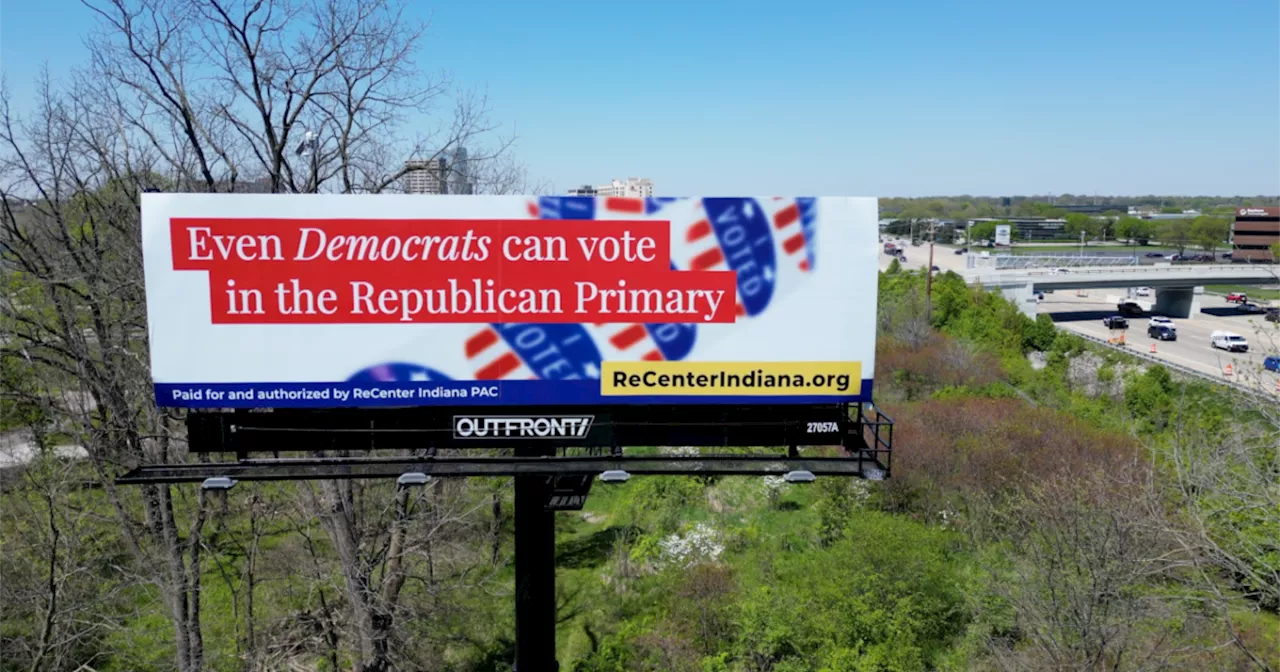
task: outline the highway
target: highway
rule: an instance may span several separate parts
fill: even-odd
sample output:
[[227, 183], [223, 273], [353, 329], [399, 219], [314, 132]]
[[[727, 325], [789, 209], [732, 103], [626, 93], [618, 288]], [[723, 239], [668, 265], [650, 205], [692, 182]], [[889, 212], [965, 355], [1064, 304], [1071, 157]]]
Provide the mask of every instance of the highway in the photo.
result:
[[[1275, 391], [1279, 375], [1261, 370], [1262, 358], [1268, 353], [1280, 353], [1280, 330], [1276, 322], [1264, 322], [1261, 315], [1241, 314], [1221, 297], [1205, 294], [1198, 296], [1201, 310], [1193, 319], [1174, 319], [1178, 334], [1178, 341], [1156, 342], [1156, 358], [1219, 378], [1251, 386], [1258, 385], [1267, 391]], [[1045, 294], [1037, 312], [1049, 314], [1059, 328], [1104, 339], [1111, 337], [1111, 331], [1102, 325], [1102, 318], [1116, 313], [1116, 304], [1107, 298], [1127, 296], [1128, 288], [1098, 288], [1085, 290], [1060, 290]], [[1146, 336], [1148, 317], [1129, 317], [1130, 327], [1126, 333], [1126, 350], [1148, 354], [1154, 340]], [[1216, 330], [1234, 331], [1250, 341], [1250, 353], [1230, 353], [1210, 347], [1210, 333]], [[965, 255], [955, 255], [952, 248], [936, 246], [933, 263], [943, 271], [966, 271]], [[928, 261], [928, 246], [908, 247], [906, 268], [916, 270], [924, 268]], [[893, 259], [880, 253], [880, 270], [886, 269]], [[1229, 379], [1223, 373], [1226, 363], [1232, 363], [1232, 375]], [[1154, 303], [1155, 296], [1139, 298]]]
[[[1223, 298], [1207, 294], [1200, 297], [1201, 311], [1192, 319], [1174, 320], [1178, 333], [1177, 341], [1157, 341], [1146, 336], [1147, 317], [1129, 317], [1130, 328], [1126, 332], [1126, 349], [1149, 354], [1152, 344], [1156, 344], [1156, 358], [1234, 382], [1251, 386], [1259, 384], [1266, 390], [1274, 391], [1280, 376], [1262, 370], [1262, 360], [1266, 354], [1280, 352], [1280, 330], [1276, 323], [1263, 321], [1262, 316], [1239, 313], [1233, 304], [1227, 304]], [[1102, 325], [1103, 317], [1117, 314], [1115, 303], [1107, 299], [1126, 296], [1125, 289], [1106, 290], [1058, 291], [1046, 294], [1039, 305], [1039, 312], [1049, 314], [1059, 327], [1075, 332], [1105, 339], [1112, 337], [1112, 331]], [[1246, 338], [1251, 346], [1249, 353], [1231, 353], [1210, 347], [1210, 333], [1216, 330], [1232, 331]], [[1229, 378], [1223, 374], [1228, 362], [1234, 371]]]

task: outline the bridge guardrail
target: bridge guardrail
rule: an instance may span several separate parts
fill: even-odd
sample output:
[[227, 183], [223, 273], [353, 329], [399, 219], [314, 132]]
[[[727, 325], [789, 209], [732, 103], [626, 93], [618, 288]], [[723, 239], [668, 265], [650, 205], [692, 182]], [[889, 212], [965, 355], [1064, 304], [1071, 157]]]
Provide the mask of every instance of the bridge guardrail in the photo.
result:
[[[1031, 278], [1038, 279], [1051, 277], [1066, 280], [1073, 276], [1107, 275], [1114, 274], [1139, 274], [1156, 273], [1172, 275], [1184, 275], [1191, 281], [1197, 280], [1199, 276], [1211, 276], [1216, 272], [1240, 273], [1244, 271], [1261, 271], [1264, 277], [1255, 279], [1266, 282], [1267, 278], [1280, 279], [1280, 267], [1276, 267], [1214, 264], [1216, 265], [1172, 267], [1157, 267], [1145, 266], [1139, 267], [1075, 268], [1066, 273], [1057, 273], [1052, 269], [984, 269], [977, 273], [965, 274], [966, 281], [989, 285], [996, 285], [1009, 282], [1019, 282], [1024, 279]], [[1254, 278], [1241, 281], [1254, 282]]]

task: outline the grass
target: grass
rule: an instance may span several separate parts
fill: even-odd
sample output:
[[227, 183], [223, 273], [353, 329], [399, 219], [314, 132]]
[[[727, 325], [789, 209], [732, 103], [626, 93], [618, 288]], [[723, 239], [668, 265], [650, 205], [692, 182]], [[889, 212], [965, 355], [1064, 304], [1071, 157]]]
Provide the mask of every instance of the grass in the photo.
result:
[[1241, 292], [1245, 293], [1252, 299], [1257, 299], [1276, 300], [1280, 299], [1280, 289], [1266, 289], [1256, 286], [1234, 285], [1212, 285], [1204, 287], [1206, 292], [1212, 292], [1224, 294], [1235, 292]]

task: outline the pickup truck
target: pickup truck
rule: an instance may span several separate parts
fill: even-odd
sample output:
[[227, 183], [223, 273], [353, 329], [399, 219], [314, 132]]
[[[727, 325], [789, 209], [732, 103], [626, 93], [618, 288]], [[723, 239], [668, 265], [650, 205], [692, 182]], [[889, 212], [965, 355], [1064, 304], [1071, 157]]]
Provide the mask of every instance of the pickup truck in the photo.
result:
[[1245, 338], [1235, 333], [1223, 331], [1214, 331], [1211, 335], [1211, 347], [1226, 350], [1230, 352], [1248, 352], [1248, 344]]
[[1247, 294], [1238, 292], [1233, 292], [1226, 295], [1225, 300], [1229, 303], [1246, 303], [1248, 300]]
[[1126, 317], [1118, 316], [1111, 316], [1103, 318], [1103, 325], [1111, 329], [1128, 329], [1128, 323]]

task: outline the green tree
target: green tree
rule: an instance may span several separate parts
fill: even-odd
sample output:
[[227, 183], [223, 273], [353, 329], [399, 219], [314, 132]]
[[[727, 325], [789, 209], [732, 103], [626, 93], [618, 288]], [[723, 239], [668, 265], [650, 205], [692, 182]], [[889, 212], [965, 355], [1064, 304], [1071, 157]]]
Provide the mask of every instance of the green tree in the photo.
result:
[[1091, 239], [1097, 236], [1101, 228], [1098, 221], [1087, 215], [1079, 213], [1068, 213], [1066, 216], [1066, 232], [1074, 236], [1078, 236], [1084, 232], [1086, 241]]
[[1130, 243], [1139, 242], [1145, 244], [1148, 239], [1152, 237], [1153, 231], [1153, 227], [1150, 221], [1134, 217], [1126, 217], [1120, 219], [1115, 226], [1115, 235], [1118, 239], [1122, 239]]
[[1188, 219], [1175, 219], [1164, 222], [1159, 228], [1159, 235], [1161, 243], [1176, 248], [1179, 255], [1183, 255], [1187, 247], [1191, 246], [1194, 241], [1192, 230], [1192, 221]]
[[1205, 250], [1212, 252], [1227, 239], [1230, 231], [1230, 221], [1224, 218], [1211, 216], [1201, 216], [1194, 219], [1191, 226], [1191, 236], [1195, 243]]
[[1009, 224], [1005, 221], [986, 221], [975, 223], [969, 230], [969, 238], [968, 242], [971, 244], [980, 240], [993, 240], [995, 236], [996, 227], [1001, 224]]
[[1280, 263], [1280, 242], [1275, 242], [1270, 245], [1271, 259], [1273, 263]]

